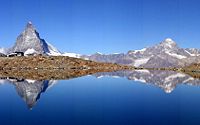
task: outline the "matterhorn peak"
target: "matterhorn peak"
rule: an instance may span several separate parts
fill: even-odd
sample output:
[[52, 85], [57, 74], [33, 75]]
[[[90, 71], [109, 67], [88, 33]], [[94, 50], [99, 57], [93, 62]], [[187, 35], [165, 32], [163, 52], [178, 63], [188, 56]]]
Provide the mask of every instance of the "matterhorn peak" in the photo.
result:
[[[50, 55], [57, 54], [58, 56], [59, 52], [55, 47], [54, 47], [45, 41], [44, 39], [40, 38], [40, 36], [39, 34], [33, 25], [34, 24], [30, 21], [29, 21], [26, 26], [25, 29], [17, 38], [15, 45], [12, 47], [11, 52], [22, 52], [30, 54], [34, 53], [41, 54], [45, 54]], [[31, 52], [33, 53], [30, 53]]]
[[32, 22], [30, 21], [29, 20], [28, 24], [32, 25]]
[[29, 21], [26, 26], [26, 29], [31, 29], [35, 30], [35, 29], [32, 22], [30, 21]]

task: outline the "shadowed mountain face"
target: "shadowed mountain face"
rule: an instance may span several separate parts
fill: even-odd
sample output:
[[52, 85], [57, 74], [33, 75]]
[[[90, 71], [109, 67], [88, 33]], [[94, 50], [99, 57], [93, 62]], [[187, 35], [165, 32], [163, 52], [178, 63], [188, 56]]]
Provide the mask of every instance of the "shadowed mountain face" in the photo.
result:
[[[200, 79], [196, 79], [192, 77], [192, 73], [188, 75], [182, 73], [170, 71], [156, 71], [140, 70], [136, 70], [134, 71], [124, 71], [108, 72], [100, 73], [90, 72], [70, 73], [66, 74], [65, 72], [62, 76], [62, 77], [57, 76], [56, 78], [57, 80], [62, 79], [69, 79], [83, 76], [88, 75], [92, 75], [98, 78], [107, 77], [119, 78], [119, 77], [138, 82], [145, 84], [149, 84], [153, 85], [162, 89], [167, 93], [171, 93], [176, 87], [176, 86], [180, 84], [193, 85], [200, 85]], [[17, 79], [9, 77], [5, 77], [0, 80], [0, 85], [8, 83], [14, 85], [19, 96], [25, 101], [27, 105], [30, 109], [36, 104], [42, 93], [46, 92], [48, 89], [57, 83], [57, 81], [52, 78], [53, 77], [48, 78], [47, 72], [47, 77], [43, 77], [41, 78], [52, 79], [52, 80], [41, 80], [39, 80], [35, 79], [35, 80], [19, 78]], [[43, 74], [38, 74], [41, 75]]]

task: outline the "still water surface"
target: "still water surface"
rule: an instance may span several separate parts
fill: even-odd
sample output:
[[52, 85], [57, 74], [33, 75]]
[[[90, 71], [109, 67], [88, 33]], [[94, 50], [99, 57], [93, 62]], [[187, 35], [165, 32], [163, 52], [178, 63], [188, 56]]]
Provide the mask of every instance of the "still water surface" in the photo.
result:
[[0, 96], [1, 100], [0, 107], [0, 124], [3, 125], [69, 125], [130, 125], [134, 124], [141, 125], [145, 124], [174, 125], [182, 124], [185, 125], [200, 124], [200, 81], [184, 74], [176, 73], [156, 73], [140, 71], [138, 72], [133, 72], [98, 73], [92, 76], [85, 76], [68, 80], [53, 81], [17, 80], [0, 80]]

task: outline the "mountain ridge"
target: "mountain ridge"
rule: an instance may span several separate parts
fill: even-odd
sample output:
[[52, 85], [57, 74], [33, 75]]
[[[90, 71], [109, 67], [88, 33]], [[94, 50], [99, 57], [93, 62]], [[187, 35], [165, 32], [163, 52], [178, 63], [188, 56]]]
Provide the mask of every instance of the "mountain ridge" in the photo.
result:
[[199, 49], [189, 48], [184, 49], [179, 47], [176, 42], [169, 38], [168, 38], [163, 41], [153, 46], [141, 49], [142, 50], [133, 50], [126, 52], [128, 53], [114, 54], [106, 54], [108, 55], [102, 54], [94, 54], [90, 56], [83, 56], [93, 61], [108, 62], [123, 64], [139, 67], [149, 68], [153, 68], [172, 67], [181, 67], [187, 65], [191, 65], [189, 64], [196, 62], [194, 61], [200, 62], [200, 51]]

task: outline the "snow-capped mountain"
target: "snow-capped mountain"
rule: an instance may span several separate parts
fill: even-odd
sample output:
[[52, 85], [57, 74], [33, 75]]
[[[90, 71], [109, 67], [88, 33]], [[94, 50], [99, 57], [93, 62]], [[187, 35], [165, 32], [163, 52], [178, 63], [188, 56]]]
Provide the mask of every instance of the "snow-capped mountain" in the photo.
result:
[[54, 47], [50, 44], [48, 43], [43, 39], [41, 39], [39, 34], [36, 30], [32, 23], [30, 22], [28, 22], [24, 31], [18, 36], [15, 44], [10, 50], [10, 52], [16, 52], [16, 51], [20, 52], [24, 52], [26, 54], [30, 54], [34, 53], [38, 54], [53, 55], [57, 56], [62, 54]]
[[90, 56], [83, 56], [83, 58], [87, 58], [94, 61], [104, 62], [108, 62], [122, 64], [130, 65], [138, 67], [154, 68], [167, 67], [177, 67], [181, 66], [188, 65], [197, 61], [199, 61], [200, 63], [200, 50], [198, 49], [185, 49], [178, 47], [178, 46], [172, 39], [168, 38], [156, 45], [151, 47], [140, 49], [142, 50], [137, 50], [129, 51], [128, 53], [124, 54], [125, 53], [117, 54], [112, 54], [108, 55], [100, 54], [97, 53]]
[[[81, 56], [80, 54], [70, 53], [62, 53], [55, 47], [48, 42], [47, 43], [44, 39], [40, 38], [40, 36], [39, 34], [33, 25], [32, 22], [28, 22], [24, 31], [18, 36], [14, 46], [13, 47], [9, 49], [9, 53], [16, 52], [24, 52], [25, 55], [38, 54], [40, 54], [52, 56], [67, 56], [71, 57], [80, 58]], [[6, 49], [2, 49], [4, 48], [0, 49], [0, 53], [7, 53]]]

